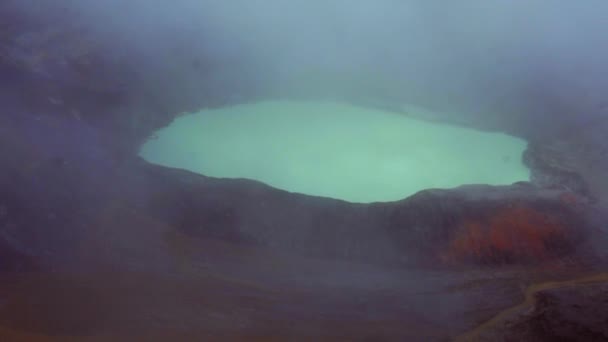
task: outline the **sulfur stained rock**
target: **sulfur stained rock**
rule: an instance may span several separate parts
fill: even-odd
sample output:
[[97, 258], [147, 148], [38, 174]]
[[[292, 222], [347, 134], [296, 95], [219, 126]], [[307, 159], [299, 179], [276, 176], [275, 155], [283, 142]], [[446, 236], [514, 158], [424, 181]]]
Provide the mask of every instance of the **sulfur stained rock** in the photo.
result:
[[576, 225], [563, 219], [563, 215], [559, 215], [520, 205], [505, 206], [495, 210], [485, 219], [465, 219], [450, 242], [448, 250], [444, 256], [445, 260], [472, 260], [482, 263], [502, 263], [542, 261], [554, 257], [558, 257], [572, 251], [574, 246], [582, 237]]

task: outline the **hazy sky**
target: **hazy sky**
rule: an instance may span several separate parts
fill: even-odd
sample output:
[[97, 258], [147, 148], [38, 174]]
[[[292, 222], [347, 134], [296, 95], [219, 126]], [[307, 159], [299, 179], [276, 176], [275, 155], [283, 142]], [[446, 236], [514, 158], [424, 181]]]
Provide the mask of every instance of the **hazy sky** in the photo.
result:
[[[130, 55], [144, 65], [163, 71], [163, 77], [169, 76], [172, 90], [194, 94], [211, 78], [218, 85], [253, 84], [263, 88], [326, 80], [333, 86], [369, 88], [371, 92], [442, 108], [476, 111], [528, 112], [601, 113], [608, 84], [607, 61], [608, 2], [597, 0], [576, 1], [566, 0], [470, 0], [466, 1], [392, 0], [98, 0], [22, 0], [21, 4], [43, 12], [46, 6], [56, 7], [62, 5], [96, 31], [103, 32], [119, 53]], [[193, 73], [191, 67], [201, 61], [213, 72]]]

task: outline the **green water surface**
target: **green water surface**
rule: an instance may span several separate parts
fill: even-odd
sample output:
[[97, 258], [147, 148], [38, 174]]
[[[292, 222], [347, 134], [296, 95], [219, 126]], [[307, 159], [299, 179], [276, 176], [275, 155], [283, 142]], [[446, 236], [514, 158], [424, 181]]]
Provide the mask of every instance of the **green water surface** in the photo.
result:
[[504, 134], [483, 132], [466, 128], [411, 119], [400, 114], [334, 102], [267, 101], [203, 111], [178, 117], [171, 125], [157, 132], [156, 137], [142, 146], [140, 156], [153, 163], [186, 169], [213, 177], [254, 179], [291, 192], [336, 198], [354, 202], [392, 201], [402, 199], [426, 188], [450, 188], [465, 184], [479, 183], [497, 185], [529, 180], [529, 170], [522, 164], [521, 157], [526, 145], [526, 141]]

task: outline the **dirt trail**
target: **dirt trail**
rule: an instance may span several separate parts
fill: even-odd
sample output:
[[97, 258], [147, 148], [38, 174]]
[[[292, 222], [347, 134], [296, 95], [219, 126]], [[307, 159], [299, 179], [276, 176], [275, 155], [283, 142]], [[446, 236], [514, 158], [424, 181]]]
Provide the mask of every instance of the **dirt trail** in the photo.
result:
[[560, 288], [599, 283], [608, 282], [608, 272], [599, 273], [578, 278], [560, 281], [552, 281], [533, 284], [526, 288], [524, 293], [525, 297], [524, 301], [499, 313], [489, 320], [483, 323], [474, 329], [459, 336], [454, 340], [458, 342], [473, 341], [483, 341], [481, 334], [496, 327], [525, 310], [533, 306], [535, 294], [541, 291]]

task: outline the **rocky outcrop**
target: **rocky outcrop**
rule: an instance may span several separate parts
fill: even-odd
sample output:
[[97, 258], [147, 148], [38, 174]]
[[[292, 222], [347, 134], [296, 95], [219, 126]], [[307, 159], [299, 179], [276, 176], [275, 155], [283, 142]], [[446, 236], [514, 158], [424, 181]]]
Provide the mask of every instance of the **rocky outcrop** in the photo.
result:
[[573, 193], [581, 194], [591, 199], [592, 194], [589, 190], [588, 185], [579, 174], [559, 161], [556, 157], [554, 151], [538, 143], [531, 143], [527, 148], [523, 156], [523, 161], [531, 169], [531, 181], [541, 187], [547, 187], [560, 188]]

